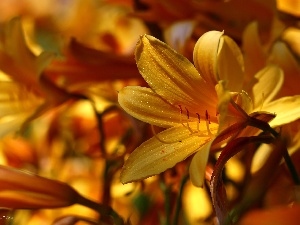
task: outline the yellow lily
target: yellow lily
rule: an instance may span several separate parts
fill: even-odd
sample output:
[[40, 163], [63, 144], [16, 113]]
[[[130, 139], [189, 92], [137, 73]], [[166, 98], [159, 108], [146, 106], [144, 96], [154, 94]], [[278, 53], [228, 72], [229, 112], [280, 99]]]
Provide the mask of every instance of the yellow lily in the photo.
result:
[[[145, 178], [162, 172], [196, 152], [205, 144], [210, 141], [217, 132], [218, 128], [218, 120], [216, 114], [216, 106], [218, 102], [217, 94], [213, 85], [209, 85], [199, 74], [195, 67], [185, 58], [177, 53], [168, 46], [162, 42], [149, 35], [143, 35], [138, 43], [135, 54], [138, 68], [140, 72], [151, 88], [141, 87], [135, 86], [123, 88], [119, 93], [119, 102], [123, 109], [138, 119], [159, 127], [168, 128], [149, 140], [145, 142], [132, 153], [123, 168], [121, 176], [121, 181], [125, 183]], [[201, 151], [204, 155], [208, 155], [208, 151]]]
[[[121, 182], [125, 183], [146, 178], [162, 172], [191, 155], [197, 152], [192, 161], [190, 172], [192, 182], [198, 186], [202, 186], [205, 168], [212, 140], [220, 129], [219, 124], [222, 129], [243, 118], [235, 111], [228, 111], [228, 104], [233, 94], [240, 97], [235, 99], [242, 109], [248, 113], [253, 111], [251, 99], [243, 90], [243, 58], [240, 50], [230, 37], [224, 36], [222, 32], [213, 31], [205, 34], [200, 38], [194, 49], [194, 58], [195, 66], [164, 43], [148, 35], [143, 35], [137, 45], [135, 55], [138, 68], [141, 74], [151, 88], [133, 86], [122, 89], [119, 93], [119, 102], [122, 108], [134, 117], [150, 124], [162, 127], [167, 129], [145, 142], [130, 155], [121, 172]], [[275, 74], [274, 81], [267, 84], [258, 81], [250, 90], [255, 91], [265, 85], [264, 92], [267, 100], [271, 99], [280, 87], [281, 74], [279, 68], [271, 66], [259, 72], [255, 79], [259, 79], [270, 74]], [[261, 103], [261, 98], [259, 97], [254, 100], [256, 104]], [[229, 90], [235, 92], [240, 94], [229, 93]], [[275, 112], [269, 105], [270, 112]], [[292, 119], [286, 118], [285, 122]], [[225, 121], [231, 121], [224, 125]]]

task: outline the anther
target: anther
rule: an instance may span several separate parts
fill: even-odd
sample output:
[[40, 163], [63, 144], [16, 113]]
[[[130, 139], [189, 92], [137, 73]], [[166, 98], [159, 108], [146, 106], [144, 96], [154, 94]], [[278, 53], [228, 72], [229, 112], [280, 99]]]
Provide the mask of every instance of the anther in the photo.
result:
[[178, 105], [180, 110], [180, 114], [182, 114], [182, 109], [181, 105]]
[[189, 118], [189, 112], [187, 108], [185, 106], [187, 117], [188, 120]]
[[210, 114], [209, 116], [207, 109], [205, 113], [206, 119], [210, 125]]
[[199, 113], [196, 113], [198, 119], [198, 123], [200, 123], [200, 117]]
[[213, 136], [213, 135], [210, 130], [209, 128], [210, 120], [210, 114], [209, 116], [207, 109], [205, 113], [206, 119], [206, 123], [207, 131], [209, 136]]

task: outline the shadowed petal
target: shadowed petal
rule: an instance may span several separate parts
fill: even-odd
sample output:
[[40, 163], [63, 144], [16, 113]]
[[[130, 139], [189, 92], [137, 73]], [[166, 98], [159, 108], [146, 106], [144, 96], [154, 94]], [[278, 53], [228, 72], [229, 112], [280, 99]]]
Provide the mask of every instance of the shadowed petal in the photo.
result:
[[283, 69], [284, 73], [284, 83], [282, 87], [280, 92], [280, 96], [285, 96], [299, 94], [299, 87], [298, 82], [295, 82], [295, 80], [299, 80], [300, 76], [300, 67], [299, 63], [296, 58], [292, 53], [289, 48], [284, 42], [278, 41], [273, 45], [272, 50], [269, 61], [271, 63], [273, 63], [279, 66]]
[[260, 108], [265, 104], [266, 104], [272, 100], [276, 95], [279, 92], [284, 80], [284, 75], [281, 69], [277, 66], [273, 65], [270, 65], [265, 67], [261, 70], [255, 75], [255, 80], [256, 78], [258, 82], [254, 85], [252, 89], [253, 93], [252, 100], [253, 100], [254, 108]]
[[217, 64], [218, 69], [217, 73], [218, 77], [217, 76], [218, 80], [224, 80], [228, 81], [228, 87], [230, 91], [234, 91], [238, 92], [241, 91], [243, 83], [244, 77], [244, 65], [243, 56], [240, 50], [240, 49], [234, 41], [229, 37], [225, 35], [220, 39], [220, 47], [219, 45]]
[[205, 170], [209, 154], [212, 141], [210, 141], [202, 147], [199, 150], [194, 156], [192, 160], [189, 168], [190, 178], [192, 183], [197, 187], [202, 187], [203, 185], [205, 173]]
[[258, 32], [258, 26], [257, 22], [251, 22], [245, 29], [243, 35], [243, 45], [245, 64], [245, 70], [246, 74], [245, 79], [246, 83], [250, 81], [252, 79], [253, 75], [257, 73], [257, 71], [258, 71], [265, 66], [266, 58], [260, 39]]
[[201, 137], [197, 136], [191, 134], [189, 130], [182, 126], [170, 128], [158, 134], [157, 137], [153, 137], [145, 142], [134, 151], [129, 157], [125, 163], [122, 170], [121, 175], [121, 182], [126, 183], [146, 178], [163, 172], [167, 169], [173, 167], [177, 163], [183, 160], [200, 149], [201, 146], [210, 140], [209, 136], [205, 137]]
[[79, 199], [79, 194], [70, 186], [64, 183], [58, 181], [52, 180], [28, 173], [19, 171], [10, 167], [0, 166], [0, 179], [1, 183], [0, 190], [0, 207], [19, 209], [29, 209], [52, 208], [62, 207], [71, 205], [75, 203]]

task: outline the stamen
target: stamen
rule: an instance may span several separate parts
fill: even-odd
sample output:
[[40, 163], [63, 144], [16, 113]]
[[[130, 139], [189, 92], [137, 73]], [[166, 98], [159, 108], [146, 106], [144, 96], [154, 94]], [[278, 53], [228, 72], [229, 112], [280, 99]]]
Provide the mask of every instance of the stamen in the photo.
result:
[[[184, 128], [188, 129], [191, 134], [191, 135], [204, 136], [213, 136], [209, 129], [210, 120], [210, 116], [206, 109], [206, 121], [207, 125], [208, 135], [207, 135], [200, 131], [200, 121], [201, 117], [199, 113], [196, 113], [198, 120], [197, 126], [197, 130], [194, 131], [190, 126], [189, 122], [190, 118], [190, 113], [186, 106], [185, 108], [187, 117], [186, 123], [185, 121], [184, 123], [182, 119], [183, 109], [181, 105], [178, 105], [180, 112], [180, 122]], [[157, 137], [155, 137], [159, 140], [164, 143], [166, 143], [165, 141], [161, 140]]]
[[189, 118], [189, 112], [187, 108], [185, 106], [187, 117], [188, 120]]
[[196, 113], [197, 117], [198, 117], [197, 130], [198, 131], [199, 131], [200, 117], [199, 113]]
[[183, 124], [182, 121], [182, 109], [181, 105], [178, 105], [180, 110], [180, 123]]
[[187, 123], [186, 121], [187, 125], [187, 129], [192, 133], [194, 133], [192, 129], [190, 128], [189, 123], [189, 112], [187, 108], [185, 106], [187, 117]]
[[210, 120], [210, 114], [209, 116], [207, 109], [205, 113], [206, 119], [206, 123], [207, 131], [209, 136], [213, 136], [213, 135], [210, 130], [209, 128]]
[[205, 113], [206, 119], [210, 125], [210, 114], [209, 116], [207, 109]]

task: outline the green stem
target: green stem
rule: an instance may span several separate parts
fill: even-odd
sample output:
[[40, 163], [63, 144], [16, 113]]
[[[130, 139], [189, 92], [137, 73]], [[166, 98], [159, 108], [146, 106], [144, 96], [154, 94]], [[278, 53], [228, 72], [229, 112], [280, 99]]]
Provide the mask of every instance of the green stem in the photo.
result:
[[300, 181], [299, 176], [295, 167], [287, 150], [287, 148], [285, 148], [283, 157], [290, 172], [292, 177], [295, 184], [296, 185], [300, 185]]
[[187, 181], [189, 176], [187, 175], [186, 175], [182, 178], [181, 182], [180, 187], [176, 201], [176, 205], [175, 214], [174, 216], [173, 225], [177, 225], [178, 224], [180, 209], [181, 211], [182, 201], [182, 195], [183, 189]]
[[166, 213], [165, 218], [164, 225], [171, 225], [170, 219], [171, 215], [171, 206], [170, 202], [171, 200], [170, 195], [171, 195], [170, 191], [170, 187], [166, 186], [166, 184], [165, 184], [163, 179], [161, 179], [160, 184], [160, 186], [164, 194], [165, 200], [165, 205], [164, 203], [165, 209], [165, 215]]
[[110, 207], [105, 205], [100, 204], [84, 197], [80, 195], [79, 196], [77, 200], [77, 203], [81, 205], [85, 206], [94, 210], [100, 214], [101, 216], [101, 222], [105, 222], [105, 224], [111, 224], [111, 222], [109, 221], [113, 220], [113, 224], [118, 225], [122, 225], [124, 224], [124, 220]]

